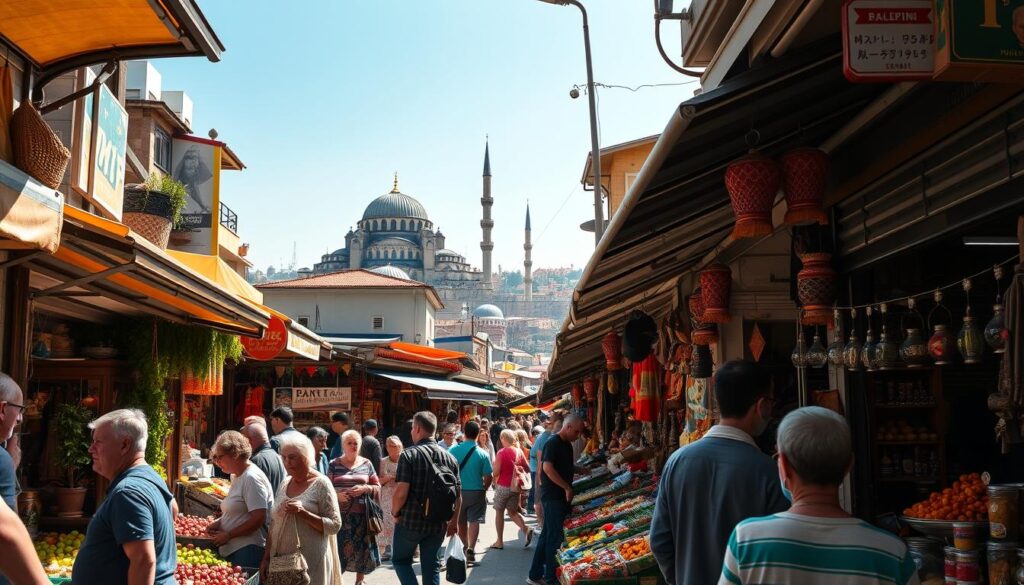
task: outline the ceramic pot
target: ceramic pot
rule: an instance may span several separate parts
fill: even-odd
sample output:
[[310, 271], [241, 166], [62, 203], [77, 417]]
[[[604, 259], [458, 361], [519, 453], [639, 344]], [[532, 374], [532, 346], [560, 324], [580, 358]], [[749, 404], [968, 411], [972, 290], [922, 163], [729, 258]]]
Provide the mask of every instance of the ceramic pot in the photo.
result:
[[58, 511], [58, 516], [63, 517], [81, 517], [84, 506], [84, 503], [87, 491], [85, 487], [77, 487], [75, 488], [56, 488], [56, 495]]

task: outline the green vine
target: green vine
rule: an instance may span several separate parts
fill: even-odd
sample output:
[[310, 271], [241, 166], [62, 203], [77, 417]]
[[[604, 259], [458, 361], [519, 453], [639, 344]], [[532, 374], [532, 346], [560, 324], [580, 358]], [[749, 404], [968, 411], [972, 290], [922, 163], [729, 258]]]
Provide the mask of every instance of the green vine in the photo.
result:
[[[167, 409], [167, 379], [188, 372], [197, 377], [209, 375], [211, 363], [238, 362], [243, 354], [239, 337], [205, 328], [157, 321], [136, 320], [125, 327], [128, 355], [138, 375], [138, 383], [118, 397], [119, 407], [139, 408], [147, 415], [149, 427], [149, 437], [146, 454], [147, 463], [161, 470], [167, 454], [163, 446], [171, 429], [171, 414]], [[157, 337], [155, 347], [153, 341], [154, 329]]]

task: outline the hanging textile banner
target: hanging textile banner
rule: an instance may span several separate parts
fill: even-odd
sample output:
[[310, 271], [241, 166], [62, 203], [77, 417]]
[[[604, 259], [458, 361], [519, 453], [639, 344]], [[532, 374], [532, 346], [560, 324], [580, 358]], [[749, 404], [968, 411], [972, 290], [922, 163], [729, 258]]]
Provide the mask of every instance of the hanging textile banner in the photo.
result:
[[350, 410], [352, 403], [352, 387], [276, 387], [274, 391], [274, 400], [275, 406], [288, 406], [295, 411]]

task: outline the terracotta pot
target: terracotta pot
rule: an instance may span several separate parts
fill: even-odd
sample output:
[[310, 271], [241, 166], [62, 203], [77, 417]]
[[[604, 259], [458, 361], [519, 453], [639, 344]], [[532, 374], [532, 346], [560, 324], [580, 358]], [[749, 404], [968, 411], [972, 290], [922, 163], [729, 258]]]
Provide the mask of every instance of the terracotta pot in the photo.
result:
[[770, 235], [773, 230], [771, 214], [773, 204], [781, 184], [781, 172], [778, 164], [773, 160], [755, 151], [729, 165], [725, 174], [725, 183], [736, 220], [732, 234], [733, 238], [743, 238]]
[[622, 342], [621, 338], [615, 331], [611, 331], [602, 339], [602, 351], [604, 355], [606, 363], [606, 369], [609, 371], [616, 371], [621, 369], [621, 346]]
[[804, 265], [797, 275], [797, 294], [805, 312], [802, 322], [807, 325], [827, 325], [831, 320], [832, 310], [837, 294], [837, 274], [829, 262], [832, 255], [825, 253], [807, 253], [799, 256]]
[[702, 321], [706, 323], [724, 323], [730, 321], [729, 306], [731, 283], [731, 271], [728, 266], [716, 262], [700, 272], [700, 286], [704, 309]]
[[787, 225], [797, 225], [815, 223], [825, 225], [829, 222], [823, 206], [823, 201], [827, 178], [829, 159], [825, 152], [816, 148], [800, 148], [787, 153], [780, 158], [783, 189], [787, 204], [787, 211], [783, 221]]
[[81, 517], [84, 506], [84, 503], [87, 491], [85, 487], [78, 487], [76, 488], [56, 488], [56, 495], [58, 511], [58, 516], [63, 517]]

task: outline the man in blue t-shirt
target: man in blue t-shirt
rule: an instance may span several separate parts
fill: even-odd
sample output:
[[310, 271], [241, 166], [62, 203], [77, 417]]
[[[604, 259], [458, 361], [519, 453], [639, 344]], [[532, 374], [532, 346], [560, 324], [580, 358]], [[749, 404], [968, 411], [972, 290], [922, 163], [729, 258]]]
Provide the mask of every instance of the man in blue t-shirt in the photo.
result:
[[460, 478], [462, 485], [462, 503], [458, 529], [459, 536], [466, 545], [466, 555], [467, 563], [476, 564], [475, 547], [481, 524], [485, 523], [487, 508], [486, 492], [492, 481], [492, 468], [489, 454], [478, 446], [476, 440], [480, 431], [479, 424], [471, 420], [466, 423], [463, 432], [465, 436], [464, 441], [452, 447], [449, 451], [459, 464]]
[[122, 409], [108, 413], [89, 424], [94, 436], [89, 451], [93, 459], [93, 469], [111, 482], [106, 497], [91, 520], [73, 568], [72, 579], [74, 583], [103, 583], [107, 585], [173, 585], [177, 561], [171, 503], [173, 499], [165, 483], [144, 459], [148, 434], [146, 417], [140, 410]]

